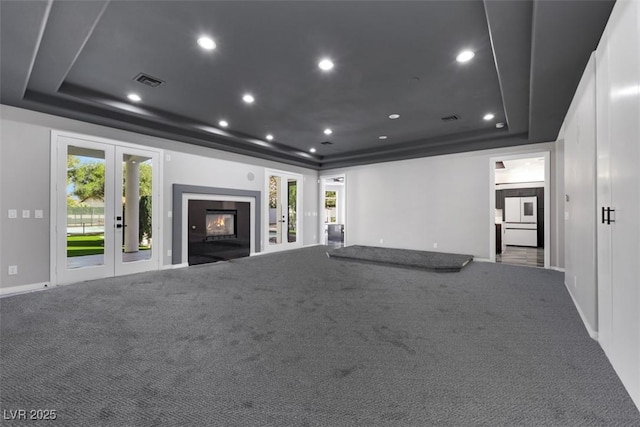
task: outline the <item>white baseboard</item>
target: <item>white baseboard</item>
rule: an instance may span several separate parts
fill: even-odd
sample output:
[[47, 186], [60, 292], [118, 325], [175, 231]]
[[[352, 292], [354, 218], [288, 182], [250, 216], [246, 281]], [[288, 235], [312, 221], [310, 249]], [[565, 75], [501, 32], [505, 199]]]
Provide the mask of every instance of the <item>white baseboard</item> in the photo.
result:
[[0, 288], [0, 297], [5, 297], [20, 294], [38, 291], [45, 290], [49, 288], [50, 282], [43, 282], [41, 283], [29, 284], [10, 287], [4, 288]]
[[598, 332], [592, 329], [592, 328], [589, 324], [581, 308], [578, 304], [570, 290], [568, 286], [565, 281], [565, 286], [577, 310], [590, 337], [596, 341], [598, 341]]
[[491, 261], [491, 259], [487, 258], [474, 257], [472, 261], [477, 262], [494, 262], [496, 261]]
[[161, 268], [161, 270], [177, 269], [180, 268], [188, 267], [190, 265], [187, 263], [183, 263], [179, 264], [175, 264], [163, 265]]
[[550, 266], [549, 269], [552, 270], [557, 271], [563, 273], [565, 272], [565, 269], [563, 268], [552, 266]]

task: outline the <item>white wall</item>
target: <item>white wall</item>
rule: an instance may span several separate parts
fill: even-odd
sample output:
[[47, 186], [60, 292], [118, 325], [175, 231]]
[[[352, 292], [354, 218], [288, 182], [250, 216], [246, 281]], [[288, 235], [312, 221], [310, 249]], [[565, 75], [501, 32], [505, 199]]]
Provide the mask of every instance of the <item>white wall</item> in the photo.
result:
[[588, 63], [564, 122], [564, 142], [565, 160], [564, 177], [565, 193], [568, 198], [564, 203], [565, 217], [565, 282], [591, 335], [595, 337], [598, 329], [597, 307], [596, 262], [596, 124], [595, 58], [593, 55]]
[[[323, 172], [323, 174], [346, 172], [347, 207], [346, 228], [349, 234], [348, 245], [365, 245], [424, 250], [434, 250], [433, 244], [438, 243], [437, 251], [470, 254], [479, 258], [490, 259], [490, 247], [489, 222], [494, 214], [489, 201], [490, 175], [493, 171], [489, 158], [504, 155], [550, 151], [554, 159], [554, 143], [530, 145], [376, 164]], [[556, 193], [553, 181], [551, 186], [552, 200]], [[552, 235], [552, 250], [557, 239]], [[552, 258], [552, 265], [557, 266], [556, 261]], [[556, 217], [552, 210], [552, 218]]]
[[[0, 217], [0, 254], [0, 288], [49, 282], [50, 157], [51, 148], [50, 133], [52, 129], [79, 133], [162, 149], [171, 159], [163, 164], [163, 187], [164, 203], [162, 215], [164, 253], [162, 264], [166, 265], [172, 263], [166, 252], [171, 246], [171, 220], [167, 214], [171, 207], [172, 187], [173, 183], [264, 191], [264, 177], [266, 168], [303, 174], [303, 201], [304, 205], [303, 226], [303, 245], [317, 243], [318, 217], [312, 214], [318, 211], [318, 200], [317, 171], [164, 139], [2, 105], [0, 109], [0, 195], [2, 211]], [[7, 219], [7, 211], [11, 208], [31, 210], [31, 219]], [[8, 265], [19, 265], [18, 276], [8, 276]], [[44, 209], [44, 219], [37, 220], [33, 218], [33, 209]], [[253, 173], [254, 181], [248, 179], [248, 173]]]

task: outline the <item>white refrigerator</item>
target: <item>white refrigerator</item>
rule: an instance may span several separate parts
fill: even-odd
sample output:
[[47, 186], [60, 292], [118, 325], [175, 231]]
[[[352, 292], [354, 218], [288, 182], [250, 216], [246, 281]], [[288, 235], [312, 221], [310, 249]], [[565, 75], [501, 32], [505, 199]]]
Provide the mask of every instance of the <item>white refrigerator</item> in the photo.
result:
[[504, 237], [506, 245], [527, 246], [537, 247], [537, 197], [532, 196], [530, 197], [505, 197], [505, 204], [505, 233]]

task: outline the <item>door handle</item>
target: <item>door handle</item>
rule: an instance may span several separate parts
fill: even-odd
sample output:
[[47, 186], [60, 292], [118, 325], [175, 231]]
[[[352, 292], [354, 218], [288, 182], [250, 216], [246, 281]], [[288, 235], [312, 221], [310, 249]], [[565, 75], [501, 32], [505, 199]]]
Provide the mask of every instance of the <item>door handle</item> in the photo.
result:
[[615, 212], [615, 210], [608, 207], [607, 210], [607, 224], [611, 224], [611, 223], [615, 222], [615, 220], [611, 220], [611, 212]]
[[612, 223], [616, 223], [614, 222], [616, 221], [611, 219], [611, 212], [615, 212], [615, 209], [611, 209], [610, 207], [606, 207], [605, 209], [604, 205], [601, 209], [602, 209], [602, 224], [605, 224], [609, 225]]

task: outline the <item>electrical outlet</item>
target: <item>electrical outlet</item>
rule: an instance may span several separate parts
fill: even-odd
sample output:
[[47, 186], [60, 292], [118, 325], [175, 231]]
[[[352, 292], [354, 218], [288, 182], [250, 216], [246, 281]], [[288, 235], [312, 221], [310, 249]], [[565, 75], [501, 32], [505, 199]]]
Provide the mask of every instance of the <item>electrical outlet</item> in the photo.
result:
[[168, 250], [167, 251], [167, 256], [170, 257], [172, 256], [172, 250], [170, 249]]
[[382, 237], [380, 240], [380, 244], [383, 244], [384, 243], [384, 239]]
[[9, 266], [8, 267], [8, 275], [17, 275], [18, 273], [18, 266], [16, 265], [11, 265]]
[[34, 212], [34, 217], [37, 219], [42, 219], [43, 217], [43, 210], [38, 210], [37, 208]]
[[167, 212], [168, 218], [172, 218], [172, 211], [169, 211]]
[[437, 248], [438, 246], [438, 245], [435, 241], [433, 244], [433, 248]]
[[167, 154], [165, 156], [165, 160], [168, 162], [172, 161], [171, 160], [171, 155]]
[[17, 217], [17, 210], [15, 209], [9, 209], [8, 212], [8, 218], [11, 219], [16, 219]]
[[30, 214], [30, 210], [26, 209], [24, 210], [22, 210], [22, 218], [29, 219], [31, 215]]

